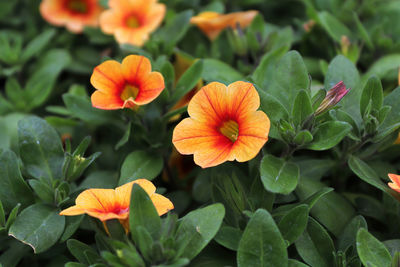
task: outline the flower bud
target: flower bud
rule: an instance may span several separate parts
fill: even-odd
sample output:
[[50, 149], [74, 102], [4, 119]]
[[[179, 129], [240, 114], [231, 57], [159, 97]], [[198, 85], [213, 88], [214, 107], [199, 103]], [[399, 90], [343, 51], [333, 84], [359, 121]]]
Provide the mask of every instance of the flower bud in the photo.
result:
[[315, 113], [316, 116], [321, 114], [327, 110], [334, 106], [349, 92], [350, 88], [346, 90], [346, 85], [341, 81], [338, 83], [328, 91], [326, 96], [317, 109]]

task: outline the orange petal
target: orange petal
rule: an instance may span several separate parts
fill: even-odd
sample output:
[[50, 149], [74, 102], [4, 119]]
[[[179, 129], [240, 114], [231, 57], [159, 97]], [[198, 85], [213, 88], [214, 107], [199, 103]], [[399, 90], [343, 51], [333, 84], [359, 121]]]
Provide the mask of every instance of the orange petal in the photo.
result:
[[60, 212], [60, 215], [72, 216], [76, 215], [80, 215], [86, 213], [86, 210], [83, 208], [77, 206], [73, 206], [71, 207], [66, 209]]
[[118, 219], [123, 220], [128, 218], [129, 214], [129, 212], [118, 214], [111, 212], [104, 212], [93, 210], [87, 210], [86, 212], [89, 216], [97, 218], [102, 221], [104, 221], [114, 219]]
[[90, 80], [91, 84], [98, 90], [104, 93], [115, 94], [120, 94], [124, 87], [125, 83], [122, 73], [121, 64], [113, 60], [109, 60], [104, 62], [98, 66], [94, 68], [94, 70]]
[[194, 97], [193, 97], [188, 106], [188, 112], [190, 116], [197, 121], [213, 125], [215, 126], [225, 119], [226, 112], [228, 108], [228, 104], [226, 100], [227, 92], [227, 88], [224, 84], [217, 82], [213, 82], [203, 87]]
[[186, 118], [175, 127], [173, 134], [173, 143], [178, 151], [182, 154], [194, 154], [194, 159], [195, 163], [203, 168], [214, 166], [218, 165], [228, 160], [233, 160], [233, 157], [231, 153], [232, 142], [207, 124], [196, 121], [190, 118]]
[[164, 80], [163, 76], [158, 72], [152, 72], [142, 78], [143, 80], [141, 81], [140, 90], [134, 102], [139, 105], [147, 104], [153, 100], [157, 97], [158, 97], [165, 87]]
[[153, 194], [156, 190], [156, 188], [153, 184], [153, 183], [146, 179], [138, 179], [136, 180], [128, 183], [118, 187], [115, 189], [117, 201], [122, 207], [129, 207], [130, 200], [131, 196], [131, 189], [132, 191], [133, 184], [137, 184], [143, 188], [149, 196]]
[[391, 181], [399, 186], [400, 186], [400, 175], [398, 175], [390, 173], [389, 175], [388, 173], [388, 177], [392, 180]]
[[91, 98], [92, 106], [96, 108], [107, 110], [112, 110], [119, 109], [123, 108], [124, 103], [118, 95], [113, 95], [104, 93], [100, 91], [96, 91], [92, 94]]
[[116, 201], [115, 197], [115, 193], [113, 189], [89, 189], [84, 191], [77, 197], [76, 202], [76, 206], [89, 210], [91, 209], [99, 211], [105, 211], [112, 210]]
[[234, 145], [232, 151], [237, 161], [242, 162], [250, 160], [256, 156], [267, 141], [270, 127], [270, 120], [264, 112], [260, 111], [257, 111], [243, 118], [239, 121], [239, 136]]
[[123, 18], [124, 14], [118, 11], [119, 10], [110, 9], [105, 11], [100, 15], [99, 22], [101, 29], [104, 33], [111, 34], [113, 34], [117, 28], [122, 27], [123, 27]]
[[126, 27], [122, 28], [117, 28], [114, 33], [116, 39], [118, 43], [123, 44], [130, 44], [141, 47], [149, 38], [149, 31], [146, 29], [142, 27], [138, 28], [131, 28]]
[[151, 199], [157, 211], [160, 216], [166, 213], [170, 210], [174, 209], [174, 206], [172, 202], [167, 198], [159, 194], [153, 194], [151, 197]]
[[166, 7], [165, 5], [161, 3], [156, 3], [158, 4], [153, 5], [146, 16], [143, 22], [144, 23], [143, 27], [145, 27], [148, 32], [152, 32], [159, 27], [165, 16], [166, 11]]
[[228, 94], [227, 99], [229, 110], [227, 111], [231, 118], [235, 118], [239, 120], [241, 116], [242, 117], [246, 117], [250, 113], [252, 113], [258, 109], [260, 105], [260, 99], [258, 93], [253, 84], [247, 82], [239, 81], [233, 83], [228, 86]]
[[135, 84], [139, 78], [139, 80], [146, 76], [147, 74], [151, 72], [151, 64], [149, 59], [143, 56], [135, 55], [130, 55], [126, 57], [125, 57], [122, 62], [122, 73], [126, 81], [127, 81], [132, 84]]

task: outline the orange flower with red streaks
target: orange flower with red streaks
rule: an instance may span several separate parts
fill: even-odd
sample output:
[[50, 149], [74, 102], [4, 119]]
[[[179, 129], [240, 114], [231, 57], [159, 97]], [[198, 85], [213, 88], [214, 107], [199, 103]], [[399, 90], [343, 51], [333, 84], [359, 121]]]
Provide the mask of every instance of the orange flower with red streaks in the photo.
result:
[[162, 195], [155, 193], [156, 187], [149, 181], [145, 179], [139, 179], [123, 185], [115, 189], [88, 189], [79, 194], [76, 200], [76, 205], [66, 209], [60, 212], [60, 215], [72, 216], [76, 215], [87, 214], [98, 219], [103, 222], [113, 219], [118, 219], [127, 230], [127, 221], [129, 214], [129, 210], [132, 187], [136, 183], [144, 189], [151, 199], [157, 211], [160, 216], [166, 213], [174, 207], [171, 201]]
[[101, 109], [109, 110], [127, 108], [135, 108], [139, 105], [143, 105], [148, 103], [155, 99], [162, 91], [165, 87], [163, 76], [158, 72], [152, 72], [150, 60], [143, 56], [131, 55], [123, 59], [122, 64], [113, 60], [105, 61], [94, 69], [93, 73], [90, 80], [92, 85], [97, 89], [91, 96], [92, 106]]
[[141, 46], [149, 39], [149, 35], [158, 28], [165, 16], [166, 10], [165, 5], [157, 2], [157, 0], [109, 0], [108, 4], [110, 9], [102, 13], [100, 20], [100, 26], [103, 32], [105, 33], [114, 35], [118, 43], [128, 43], [137, 46]]
[[249, 26], [255, 17], [259, 12], [251, 9], [250, 11], [229, 13], [230, 14], [222, 14], [215, 12], [203, 12], [196, 16], [191, 18], [190, 22], [198, 27], [211, 41], [215, 40], [222, 31], [223, 30], [228, 27], [235, 28], [239, 25], [242, 28]]
[[236, 160], [240, 162], [248, 161], [256, 156], [268, 139], [268, 135], [270, 127], [270, 123], [269, 119], [265, 113], [261, 111], [257, 111], [260, 105], [260, 101], [259, 96], [253, 84], [246, 82], [239, 81], [226, 86], [223, 83], [213, 82], [203, 87], [191, 100], [188, 107], [188, 111], [190, 118], [183, 119], [174, 129], [172, 141], [178, 151], [182, 154], [194, 154], [194, 159], [195, 163], [203, 168], [215, 166], [227, 161], [231, 161]]
[[98, 0], [43, 0], [40, 5], [40, 12], [43, 18], [50, 23], [57, 26], [65, 26], [70, 31], [74, 33], [81, 33], [86, 25], [87, 26], [97, 27], [100, 14], [104, 9], [98, 4]]
[[400, 175], [392, 174], [388, 174], [388, 176], [392, 182], [389, 182], [388, 185], [390, 188], [400, 193]]

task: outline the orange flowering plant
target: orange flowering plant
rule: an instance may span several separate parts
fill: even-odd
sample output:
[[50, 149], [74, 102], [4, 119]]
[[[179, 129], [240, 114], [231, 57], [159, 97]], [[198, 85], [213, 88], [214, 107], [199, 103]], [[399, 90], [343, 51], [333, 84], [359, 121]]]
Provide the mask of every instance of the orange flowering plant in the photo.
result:
[[399, 66], [400, 41], [398, 0], [374, 1], [241, 1], [91, 0], [47, 0], [29, 1], [0, 1], [0, 185], [0, 266], [165, 266], [283, 266], [397, 266], [400, 258], [399, 224], [400, 176], [399, 154], [400, 107]]

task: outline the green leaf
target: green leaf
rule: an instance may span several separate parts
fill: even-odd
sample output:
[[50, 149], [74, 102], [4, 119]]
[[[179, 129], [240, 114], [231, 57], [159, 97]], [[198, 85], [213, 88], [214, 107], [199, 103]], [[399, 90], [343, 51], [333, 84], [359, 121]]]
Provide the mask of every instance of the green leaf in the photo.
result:
[[201, 79], [203, 71], [203, 62], [202, 60], [198, 60], [185, 71], [178, 81], [175, 90], [174, 89], [173, 94], [171, 97], [171, 103], [175, 104], [178, 101], [195, 87], [199, 80]]
[[378, 130], [380, 136], [381, 134], [383, 138], [384, 137], [390, 134], [399, 128], [400, 126], [400, 125], [397, 124], [400, 123], [400, 105], [398, 104], [400, 100], [400, 86], [399, 86], [385, 97], [384, 101], [384, 105], [390, 106], [391, 110], [384, 121], [383, 122], [379, 127]]
[[44, 102], [45, 102], [51, 93], [57, 78], [64, 68], [69, 64], [70, 60], [70, 56], [66, 50], [55, 49], [48, 52], [42, 57], [36, 70], [30, 77], [27, 82], [25, 86], [26, 95], [29, 102], [27, 103], [31, 109], [40, 106]]
[[252, 74], [252, 78], [257, 85], [263, 90], [259, 91], [265, 91], [269, 86], [273, 79], [275, 71], [276, 66], [284, 54], [289, 50], [289, 46], [282, 46], [263, 55], [259, 64]]
[[374, 46], [372, 41], [368, 32], [365, 28], [363, 24], [361, 22], [356, 12], [353, 12], [353, 16], [354, 20], [356, 23], [357, 29], [359, 33], [360, 36], [370, 50], [374, 49]]
[[292, 110], [292, 117], [294, 125], [298, 127], [298, 129], [302, 129], [302, 125], [305, 120], [312, 114], [314, 113], [313, 107], [312, 106], [310, 97], [306, 91], [304, 90], [300, 90], [296, 96]]
[[217, 233], [220, 227], [225, 214], [225, 210], [222, 204], [217, 203], [209, 206], [192, 211], [178, 221], [179, 224], [176, 232], [175, 239], [178, 245], [180, 253], [178, 257], [183, 258], [193, 259], [214, 237]]
[[310, 216], [306, 230], [295, 243], [296, 249], [299, 254], [304, 261], [313, 267], [322, 267], [333, 266], [332, 264], [334, 260], [333, 255], [335, 251], [334, 245], [332, 240], [327, 231], [315, 220]]
[[288, 266], [288, 256], [285, 243], [279, 230], [270, 214], [266, 210], [258, 209], [250, 219], [245, 229], [241, 240], [240, 241], [237, 256], [237, 261], [238, 267], [259, 266], [277, 266], [284, 267]]
[[32, 188], [35, 193], [39, 198], [45, 202], [49, 203], [53, 203], [54, 201], [54, 191], [47, 182], [45, 182], [33, 179], [29, 179], [31, 180], [28, 180], [29, 184]]
[[43, 32], [30, 41], [26, 47], [24, 49], [21, 56], [21, 60], [24, 62], [31, 58], [33, 56], [37, 55], [50, 41], [55, 35], [56, 33], [56, 29], [55, 31], [54, 27]]
[[140, 185], [134, 184], [132, 188], [129, 216], [129, 222], [130, 228], [133, 234], [134, 234], [133, 230], [140, 226], [144, 227], [154, 239], [157, 237], [160, 232], [161, 226], [161, 220], [155, 207], [152, 201], [149, 196]]
[[305, 90], [309, 92], [309, 82], [310, 82], [307, 70], [302, 58], [300, 54], [296, 51], [291, 51], [286, 53], [280, 61], [278, 66], [274, 73], [274, 79], [271, 84], [268, 88], [267, 92], [280, 100], [281, 103], [284, 104], [287, 110], [291, 110], [295, 98], [300, 90]]
[[215, 59], [204, 59], [203, 62], [203, 79], [207, 81], [216, 81], [221, 82], [227, 84], [243, 79], [244, 77], [243, 75], [230, 66], [223, 62]]
[[229, 226], [222, 226], [219, 231], [215, 237], [215, 241], [219, 243], [221, 245], [229, 249], [236, 251], [238, 250], [239, 243], [242, 236], [242, 231], [238, 228], [233, 227]]
[[299, 176], [299, 169], [297, 165], [293, 163], [284, 161], [284, 159], [275, 157], [271, 155], [267, 155], [261, 160], [260, 171], [261, 179], [266, 190], [275, 193], [288, 194], [296, 188]]
[[79, 227], [84, 217], [84, 215], [80, 215], [76, 216], [66, 216], [65, 219], [65, 228], [63, 233], [61, 237], [60, 238], [60, 242], [62, 243], [69, 239], [76, 231]]
[[360, 106], [360, 110], [361, 116], [364, 116], [366, 112], [367, 107], [371, 101], [371, 108], [377, 110], [378, 112], [381, 108], [383, 103], [383, 90], [382, 85], [380, 79], [375, 76], [374, 76], [370, 78], [369, 78], [367, 83], [364, 88], [361, 97]]
[[390, 190], [380, 179], [378, 174], [366, 163], [357, 157], [355, 156], [350, 156], [348, 162], [350, 169], [360, 178], [364, 181], [377, 188], [381, 190], [390, 194]]
[[20, 84], [17, 79], [13, 78], [14, 77], [10, 77], [6, 80], [5, 89], [6, 95], [11, 102], [14, 103], [17, 109], [22, 109], [24, 108], [19, 106], [21, 105], [26, 105], [24, 99], [24, 92], [22, 89]]
[[88, 252], [92, 254], [97, 255], [97, 253], [95, 249], [79, 241], [74, 239], [71, 239], [67, 241], [67, 245], [68, 249], [73, 256], [81, 263], [87, 264], [91, 264], [92, 263], [88, 261], [88, 259], [86, 255]]
[[126, 157], [122, 165], [121, 169], [121, 173], [119, 181], [119, 185], [121, 185], [137, 179], [144, 178], [151, 180], [158, 176], [161, 171], [163, 167], [163, 160], [161, 156], [145, 151], [139, 150], [131, 153]]
[[385, 78], [387, 74], [391, 71], [396, 70], [399, 66], [400, 58], [400, 54], [390, 54], [384, 56], [380, 58], [372, 64], [368, 71], [368, 72], [364, 75], [368, 77], [374, 75], [378, 76], [380, 79]]
[[289, 263], [288, 267], [307, 267], [309, 266], [305, 264], [300, 262], [301, 261], [293, 260], [294, 259], [289, 259]]
[[352, 34], [350, 30], [342, 23], [329, 13], [325, 11], [318, 13], [319, 22], [321, 25], [333, 39], [339, 43], [340, 43], [341, 39], [342, 36], [346, 36], [348, 37], [352, 36]]
[[64, 159], [64, 155], [60, 138], [56, 131], [42, 119], [34, 116], [30, 116], [19, 121], [18, 126], [18, 131], [20, 154], [26, 170], [28, 174], [37, 179], [46, 179], [51, 185], [51, 181], [62, 178], [62, 167]]
[[9, 230], [11, 226], [15, 221], [17, 217], [19, 209], [21, 205], [19, 202], [11, 211], [8, 216], [5, 228], [7, 230]]
[[364, 228], [367, 229], [367, 223], [363, 216], [359, 215], [355, 217], [354, 217], [346, 227], [340, 235], [338, 239], [338, 250], [345, 251], [346, 251], [348, 247], [352, 246], [356, 247], [356, 237], [357, 233], [360, 228]]
[[130, 123], [128, 123], [127, 127], [123, 136], [122, 137], [115, 146], [114, 149], [117, 150], [119, 149], [126, 144], [129, 140], [131, 134], [132, 124]]
[[362, 263], [366, 266], [383, 267], [389, 267], [391, 264], [391, 257], [389, 252], [386, 248], [383, 243], [382, 243], [372, 235], [364, 228], [360, 228], [357, 233], [357, 251]]
[[306, 229], [308, 220], [308, 213], [309, 209], [308, 205], [303, 204], [295, 207], [286, 214], [281, 220], [278, 225], [284, 239], [288, 241], [288, 245], [289, 245], [296, 241], [304, 231]]
[[6, 212], [10, 211], [11, 209], [19, 203], [21, 203], [23, 209], [34, 201], [32, 192], [22, 177], [19, 166], [17, 157], [14, 152], [9, 150], [0, 151], [0, 200], [2, 203]]
[[9, 230], [9, 234], [20, 241], [32, 247], [35, 253], [40, 253], [45, 251], [55, 244], [63, 232], [65, 223], [65, 217], [58, 214], [59, 212], [52, 207], [44, 204], [35, 204], [30, 206], [21, 212]]
[[351, 125], [345, 122], [337, 121], [328, 121], [319, 125], [313, 135], [314, 139], [307, 147], [312, 150], [317, 150], [317, 151], [330, 149], [339, 143], [352, 129]]

